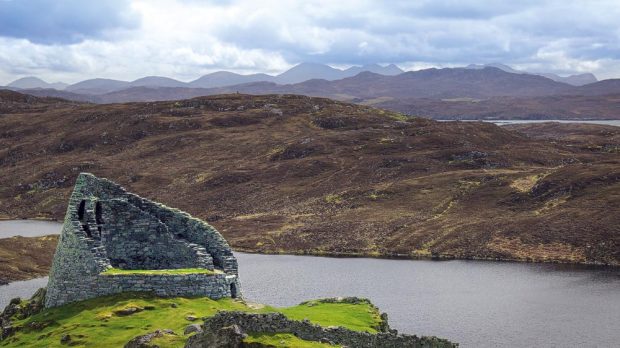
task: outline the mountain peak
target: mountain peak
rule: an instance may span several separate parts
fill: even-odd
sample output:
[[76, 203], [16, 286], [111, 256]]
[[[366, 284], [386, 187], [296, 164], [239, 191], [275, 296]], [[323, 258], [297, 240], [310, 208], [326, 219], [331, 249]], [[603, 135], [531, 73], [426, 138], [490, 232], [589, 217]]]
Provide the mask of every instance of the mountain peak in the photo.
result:
[[482, 69], [490, 67], [497, 68], [509, 73], [522, 74], [536, 75], [544, 77], [555, 81], [564, 83], [569, 84], [575, 86], [581, 86], [586, 84], [593, 83], [598, 81], [596, 77], [591, 73], [584, 73], [566, 76], [561, 76], [554, 73], [539, 73], [517, 70], [505, 64], [501, 63], [490, 63], [488, 64], [470, 64], [464, 68], [469, 69]]
[[6, 86], [10, 87], [22, 89], [48, 88], [59, 89], [59, 90], [63, 89], [68, 85], [64, 83], [60, 82], [53, 83], [49, 83], [37, 77], [32, 76], [28, 76], [15, 80]]
[[281, 84], [290, 84], [297, 83], [313, 79], [317, 79], [334, 80], [342, 78], [342, 70], [336, 69], [328, 65], [309, 62], [303, 62], [275, 77], [275, 82]]
[[184, 87], [185, 83], [171, 78], [160, 76], [146, 76], [130, 82], [128, 86], [133, 87], [141, 86], [148, 87]]

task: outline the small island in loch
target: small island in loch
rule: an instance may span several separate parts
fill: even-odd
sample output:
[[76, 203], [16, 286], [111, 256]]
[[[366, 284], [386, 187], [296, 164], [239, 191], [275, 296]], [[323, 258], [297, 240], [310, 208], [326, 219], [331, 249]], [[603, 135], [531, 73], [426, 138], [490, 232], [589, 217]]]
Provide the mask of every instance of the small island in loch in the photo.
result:
[[454, 347], [459, 345], [440, 338], [401, 334], [389, 327], [386, 314], [382, 314], [369, 300], [352, 297], [314, 300], [284, 309], [243, 301], [236, 260], [227, 242], [212, 226], [183, 212], [132, 194], [113, 182], [82, 172], [78, 177], [70, 199], [46, 290], [41, 288], [30, 300], [13, 299], [0, 316], [0, 346], [13, 347], [29, 346], [52, 347], [74, 346], [81, 347], [331, 347]]

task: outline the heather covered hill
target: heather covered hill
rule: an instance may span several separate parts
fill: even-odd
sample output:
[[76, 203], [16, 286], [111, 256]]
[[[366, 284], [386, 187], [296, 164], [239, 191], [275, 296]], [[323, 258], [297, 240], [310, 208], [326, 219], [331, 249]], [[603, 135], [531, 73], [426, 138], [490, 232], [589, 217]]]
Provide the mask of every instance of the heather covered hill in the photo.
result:
[[572, 147], [579, 147], [585, 150], [589, 150], [594, 151], [599, 150], [611, 152], [617, 151], [620, 144], [620, 127], [612, 127], [595, 124], [583, 124], [567, 123], [547, 122], [540, 124], [515, 124], [504, 126], [504, 128], [517, 131], [535, 139], [547, 140], [555, 142], [559, 142]]
[[31, 278], [47, 276], [49, 272], [53, 256], [59, 236], [53, 235], [39, 237], [23, 237], [19, 236], [8, 238], [0, 238], [0, 285], [14, 281], [31, 279]]
[[46, 96], [37, 97], [33, 95], [21, 93], [9, 90], [0, 89], [0, 118], [3, 114], [29, 112], [45, 112], [56, 107], [59, 107], [65, 109], [69, 106], [79, 104], [77, 103], [54, 97]]
[[442, 99], [420, 98], [404, 98], [400, 99], [382, 98], [362, 102], [366, 104], [395, 111], [437, 119], [468, 119], [472, 120], [483, 119], [497, 120], [506, 119], [531, 119], [606, 120], [620, 119], [620, 94], [612, 94], [608, 95], [585, 96], [573, 95], [563, 95], [536, 97], [494, 97], [485, 99], [467, 98], [452, 98]]
[[620, 159], [614, 147], [582, 147], [537, 136], [531, 131], [515, 131], [484, 123], [459, 122], [443, 123], [382, 110], [325, 99], [291, 95], [254, 96], [232, 94], [177, 101], [102, 105], [68, 103], [18, 109], [0, 116], [0, 169], [4, 184], [0, 193], [0, 216], [5, 218], [34, 217], [62, 218], [68, 195], [77, 174], [83, 170], [114, 180], [141, 195], [185, 210], [214, 224], [237, 250], [268, 252], [418, 257], [454, 257], [620, 264], [620, 221], [614, 212], [620, 208]]

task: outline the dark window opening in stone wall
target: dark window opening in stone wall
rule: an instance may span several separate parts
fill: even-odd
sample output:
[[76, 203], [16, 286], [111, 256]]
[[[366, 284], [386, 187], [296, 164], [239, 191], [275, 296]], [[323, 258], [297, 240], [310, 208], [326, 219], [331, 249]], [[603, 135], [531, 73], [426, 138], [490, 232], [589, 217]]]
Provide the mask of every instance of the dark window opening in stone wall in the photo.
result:
[[213, 263], [215, 267], [222, 268], [223, 270], [224, 265], [222, 259], [219, 257], [215, 255], [212, 255], [213, 259]]
[[99, 226], [100, 225], [104, 223], [102, 217], [102, 206], [101, 202], [97, 201], [95, 207], [95, 214], [96, 222]]
[[84, 200], [82, 200], [79, 205], [78, 210], [78, 218], [80, 221], [84, 221], [85, 211], [85, 207], [86, 201]]
[[83, 226], [82, 224], [82, 227], [85, 232], [89, 238], [92, 238], [92, 234], [88, 225], [84, 224]]
[[236, 298], [238, 297], [237, 288], [234, 282], [230, 284], [231, 298]]

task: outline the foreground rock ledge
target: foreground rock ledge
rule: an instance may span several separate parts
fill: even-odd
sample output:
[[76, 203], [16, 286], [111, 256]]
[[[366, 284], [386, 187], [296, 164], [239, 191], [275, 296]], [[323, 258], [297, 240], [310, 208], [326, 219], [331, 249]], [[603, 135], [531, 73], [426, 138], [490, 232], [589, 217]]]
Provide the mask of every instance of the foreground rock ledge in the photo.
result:
[[414, 335], [397, 334], [397, 332], [386, 327], [386, 331], [375, 334], [350, 330], [342, 327], [330, 327], [326, 328], [306, 321], [291, 320], [279, 313], [255, 314], [240, 312], [221, 312], [206, 320], [203, 326], [203, 331], [189, 338], [185, 348], [222, 348], [226, 347], [233, 348], [249, 347], [253, 345], [243, 342], [248, 333], [270, 334], [285, 333], [292, 334], [303, 340], [335, 344], [348, 347], [371, 348], [394, 348], [401, 347], [424, 348], [449, 348], [458, 347], [458, 345], [447, 340], [434, 337], [418, 337]]

